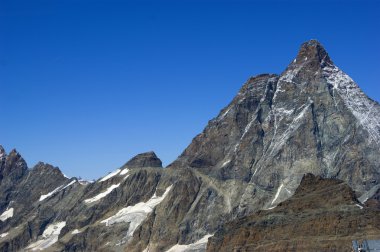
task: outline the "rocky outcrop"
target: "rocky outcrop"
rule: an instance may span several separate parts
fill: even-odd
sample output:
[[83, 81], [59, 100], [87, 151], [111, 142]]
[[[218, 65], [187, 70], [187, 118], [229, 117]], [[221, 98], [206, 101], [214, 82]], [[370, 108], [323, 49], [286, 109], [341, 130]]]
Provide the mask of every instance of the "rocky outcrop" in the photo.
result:
[[363, 205], [356, 199], [355, 194], [349, 186], [342, 181], [334, 179], [325, 179], [311, 174], [307, 174], [291, 198], [281, 203], [272, 210], [260, 211], [254, 214], [226, 224], [209, 240], [207, 251], [334, 251], [351, 251], [351, 240], [372, 239], [377, 239], [380, 232], [380, 210]]
[[123, 167], [124, 168], [134, 168], [151, 167], [155, 167], [162, 168], [162, 162], [156, 155], [153, 151], [149, 152], [143, 153], [137, 155], [128, 161]]

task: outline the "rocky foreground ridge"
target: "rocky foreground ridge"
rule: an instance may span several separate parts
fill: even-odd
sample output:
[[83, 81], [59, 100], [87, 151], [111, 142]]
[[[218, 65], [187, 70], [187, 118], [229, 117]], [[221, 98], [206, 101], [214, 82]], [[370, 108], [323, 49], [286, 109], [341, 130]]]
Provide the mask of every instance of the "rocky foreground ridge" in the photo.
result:
[[308, 173], [302, 180], [294, 195], [289, 199], [281, 203], [274, 209], [258, 212], [254, 214], [228, 223], [218, 230], [210, 240], [206, 251], [335, 251], [352, 251], [351, 243], [353, 240], [378, 239], [380, 235], [380, 207], [372, 204], [361, 205], [350, 187], [342, 181], [334, 179], [325, 179]]
[[[367, 213], [355, 205], [369, 204], [373, 209], [377, 206], [380, 193], [380, 105], [366, 96], [352, 79], [338, 68], [318, 41], [312, 40], [301, 45], [300, 51], [282, 74], [265, 74], [249, 78], [232, 101], [205, 128], [173, 163], [163, 170], [161, 160], [152, 152], [139, 154], [118, 169], [94, 182], [81, 181], [76, 178], [66, 178], [58, 168], [40, 162], [31, 169], [15, 149], [8, 154], [0, 147], [0, 251], [30, 251], [34, 250], [57, 251], [201, 251], [206, 249], [208, 238], [215, 234], [215, 238], [211, 239], [209, 249], [219, 248], [225, 239], [237, 246], [245, 246], [240, 231], [243, 226], [226, 224], [242, 218], [264, 218], [265, 213], [275, 213], [279, 211], [277, 222], [265, 224], [275, 230], [267, 237], [276, 237], [281, 230], [277, 224], [282, 221], [280, 217], [287, 211], [283, 207], [301, 197], [298, 189], [304, 174], [310, 173], [321, 178], [330, 178], [342, 181], [354, 191], [356, 196], [347, 201], [341, 202], [345, 210], [339, 213], [345, 215], [352, 212], [353, 221], [364, 223], [355, 217], [358, 210]], [[260, 238], [253, 235], [258, 229], [267, 230], [254, 225], [246, 241], [266, 246]], [[283, 222], [285, 228], [292, 228], [291, 223]], [[312, 193], [316, 199], [326, 194]], [[332, 212], [326, 211], [326, 218], [332, 218]], [[321, 225], [321, 230], [328, 230], [329, 226]], [[341, 181], [336, 186], [346, 188]], [[304, 217], [312, 224], [314, 219]], [[287, 201], [292, 195], [296, 197]], [[330, 200], [325, 198], [321, 202]]]

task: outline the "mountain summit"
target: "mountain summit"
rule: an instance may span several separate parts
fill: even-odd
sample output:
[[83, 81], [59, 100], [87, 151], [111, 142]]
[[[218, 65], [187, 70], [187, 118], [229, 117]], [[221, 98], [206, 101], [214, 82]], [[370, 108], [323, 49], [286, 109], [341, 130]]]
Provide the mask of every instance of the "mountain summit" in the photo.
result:
[[320, 63], [333, 64], [328, 54], [324, 48], [321, 44], [321, 43], [316, 40], [311, 40], [302, 44], [300, 49], [294, 62], [295, 63], [300, 64], [301, 62], [310, 61], [314, 61]]
[[[2, 218], [0, 225], [0, 250], [7, 251], [49, 249], [53, 251], [178, 251], [205, 250], [208, 238], [227, 222], [265, 210], [276, 208], [282, 202], [290, 198], [297, 190], [304, 175], [310, 173], [321, 178], [337, 179], [352, 189], [363, 204], [368, 200], [377, 200], [380, 186], [380, 105], [366, 96], [352, 79], [335, 65], [321, 44], [315, 39], [302, 44], [296, 57], [280, 75], [264, 74], [249, 78], [234, 98], [192, 141], [179, 157], [165, 169], [157, 169], [162, 163], [153, 152], [143, 153], [133, 158], [123, 166], [93, 183], [83, 183], [75, 178], [67, 179], [51, 167], [28, 169], [20, 155], [10, 154], [0, 162], [0, 211]], [[10, 174], [13, 170], [19, 172]]]

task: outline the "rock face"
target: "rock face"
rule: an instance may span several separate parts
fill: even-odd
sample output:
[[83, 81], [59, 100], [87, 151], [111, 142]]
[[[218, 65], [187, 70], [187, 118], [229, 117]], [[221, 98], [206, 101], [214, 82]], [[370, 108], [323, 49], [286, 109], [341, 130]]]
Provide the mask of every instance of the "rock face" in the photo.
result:
[[280, 204], [272, 210], [260, 211], [254, 214], [224, 225], [209, 241], [207, 251], [334, 251], [351, 251], [351, 241], [358, 239], [377, 239], [380, 232], [380, 209], [364, 206], [357, 200], [354, 193], [350, 187], [342, 181], [334, 179], [325, 179], [307, 173], [293, 196]]
[[351, 78], [334, 65], [324, 48], [315, 39], [303, 44], [297, 56], [281, 75], [260, 75], [249, 79], [233, 100], [215, 119], [211, 120], [203, 132], [195, 138], [178, 159], [171, 166], [172, 168], [191, 167], [203, 173], [221, 180], [241, 180], [249, 183], [239, 203], [238, 214], [242, 215], [259, 209], [272, 207], [292, 195], [299, 184], [303, 174], [308, 173], [341, 179], [347, 182], [358, 194], [363, 194], [379, 183], [380, 175], [380, 105], [366, 96]]
[[[366, 96], [352, 79], [335, 66], [326, 51], [318, 41], [312, 40], [303, 44], [297, 56], [282, 74], [265, 74], [250, 78], [243, 86], [230, 104], [219, 113], [172, 164], [163, 170], [161, 161], [152, 151], [137, 155], [120, 168], [91, 183], [67, 178], [55, 167], [41, 162], [30, 170], [20, 155], [14, 150], [9, 155], [0, 147], [0, 251], [13, 251], [39, 249], [55, 251], [167, 251], [205, 249], [208, 238], [222, 227], [226, 236], [218, 235], [212, 248], [220, 245], [219, 240], [229, 239], [237, 246], [246, 246], [240, 233], [237, 243], [234, 231], [239, 232], [239, 224], [230, 229], [224, 224], [264, 209], [275, 207], [292, 196], [306, 190], [303, 185], [296, 191], [305, 173], [311, 173], [321, 177], [304, 180], [322, 184], [322, 178], [339, 179], [339, 182], [327, 182], [326, 186], [348, 190], [346, 184], [352, 188], [365, 206], [363, 213], [377, 207], [380, 185], [380, 105]], [[356, 199], [351, 192], [349, 198], [337, 202], [349, 210], [340, 213], [357, 217]], [[322, 213], [326, 208], [325, 203], [315, 203]], [[317, 198], [327, 194], [309, 192]], [[262, 228], [270, 224], [263, 221]], [[333, 234], [323, 226], [328, 235]], [[370, 225], [363, 221], [360, 226]], [[272, 226], [277, 230], [277, 221]], [[358, 230], [358, 235], [366, 234]], [[306, 220], [314, 223], [312, 218]]]

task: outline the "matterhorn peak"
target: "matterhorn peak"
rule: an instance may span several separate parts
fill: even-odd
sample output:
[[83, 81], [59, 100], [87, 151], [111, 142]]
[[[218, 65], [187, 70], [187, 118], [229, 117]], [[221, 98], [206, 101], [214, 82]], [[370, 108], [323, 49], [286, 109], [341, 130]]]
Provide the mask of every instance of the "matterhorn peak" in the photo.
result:
[[333, 64], [327, 52], [319, 41], [318, 41], [314, 39], [311, 40], [306, 42], [302, 44], [300, 48], [294, 63], [299, 64], [301, 64], [305, 62], [312, 62], [312, 61], [321, 63], [322, 64], [328, 63]]

